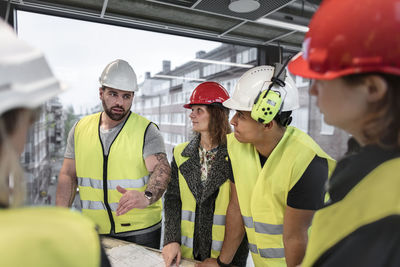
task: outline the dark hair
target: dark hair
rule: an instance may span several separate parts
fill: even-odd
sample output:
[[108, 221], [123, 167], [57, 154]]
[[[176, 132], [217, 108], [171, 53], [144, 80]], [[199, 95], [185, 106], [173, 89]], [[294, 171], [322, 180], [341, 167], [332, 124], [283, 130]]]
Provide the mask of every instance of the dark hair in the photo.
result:
[[[102, 86], [100, 87], [105, 93], [106, 89], [113, 90], [114, 88], [109, 87], [105, 86]], [[132, 94], [134, 97], [135, 92], [133, 91], [128, 91], [133, 93]], [[121, 89], [114, 89], [116, 90], [120, 90]]]
[[345, 152], [345, 156], [349, 156], [355, 154], [356, 154], [360, 151], [361, 147], [359, 143], [357, 141], [352, 135], [348, 140], [347, 143], [347, 151]]
[[[15, 131], [17, 126], [17, 122], [18, 118], [22, 112], [27, 111], [31, 113], [30, 123], [33, 123], [36, 119], [36, 118], [39, 113], [39, 108], [36, 110], [31, 110], [23, 108], [17, 108], [15, 109], [9, 110], [2, 114], [1, 117], [2, 122], [5, 129], [5, 134], [8, 136], [12, 135]], [[3, 138], [1, 134], [0, 137], [0, 148], [5, 140]]]
[[212, 144], [217, 145], [226, 144], [226, 135], [231, 132], [231, 128], [229, 122], [229, 110], [221, 105], [206, 105], [208, 113], [209, 111], [210, 119], [208, 128], [211, 138]]
[[355, 74], [342, 77], [345, 82], [349, 85], [357, 85], [362, 83], [367, 76], [376, 75], [385, 80], [387, 84], [387, 91], [384, 97], [377, 102], [370, 105], [368, 114], [366, 116], [366, 121], [364, 125], [363, 134], [369, 144], [376, 144], [384, 148], [400, 148], [400, 76], [382, 73], [364, 73], [362, 74]]
[[285, 112], [278, 113], [274, 118], [274, 119], [277, 123], [279, 126], [284, 127], [288, 126], [291, 122], [292, 120], [292, 116], [291, 118], [292, 111], [283, 111]]

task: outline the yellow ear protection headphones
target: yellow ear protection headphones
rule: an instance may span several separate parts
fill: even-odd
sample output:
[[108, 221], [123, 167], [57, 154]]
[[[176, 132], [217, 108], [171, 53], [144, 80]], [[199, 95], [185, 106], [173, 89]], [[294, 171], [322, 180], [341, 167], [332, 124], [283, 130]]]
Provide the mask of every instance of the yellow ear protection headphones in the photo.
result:
[[287, 92], [284, 90], [285, 84], [286, 72], [285, 68], [289, 61], [291, 57], [289, 57], [285, 64], [277, 63], [274, 64], [274, 74], [269, 85], [267, 90], [261, 90], [255, 100], [252, 108], [251, 115], [252, 118], [260, 123], [267, 124], [273, 120], [277, 114], [280, 114], [284, 99], [286, 95], [282, 96], [280, 92], [272, 89], [276, 85], [280, 87], [282, 91]]

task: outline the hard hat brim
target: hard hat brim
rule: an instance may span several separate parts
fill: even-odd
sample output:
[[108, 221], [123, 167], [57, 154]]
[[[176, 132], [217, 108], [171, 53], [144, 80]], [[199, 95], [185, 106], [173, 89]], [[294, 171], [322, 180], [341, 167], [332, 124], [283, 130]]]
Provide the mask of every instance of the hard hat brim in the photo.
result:
[[344, 76], [358, 73], [371, 72], [382, 72], [391, 73], [395, 75], [400, 75], [400, 73], [397, 68], [375, 66], [359, 67], [353, 67], [347, 68], [342, 70], [328, 71], [321, 73], [313, 71], [309, 66], [309, 63], [303, 57], [301, 51], [288, 65], [289, 71], [294, 75], [299, 76], [310, 79], [323, 80], [330, 80]]
[[245, 106], [241, 106], [240, 103], [231, 98], [223, 102], [223, 106], [232, 110], [249, 111], [251, 111], [251, 106], [250, 108]]
[[299, 54], [295, 56], [288, 65], [288, 68], [291, 73], [298, 76], [310, 79], [317, 79], [326, 80], [333, 79], [340, 76], [340, 75], [335, 76], [333, 73], [319, 73], [314, 71], [309, 68], [309, 66], [308, 62], [304, 59], [302, 55], [304, 53], [300, 52]]

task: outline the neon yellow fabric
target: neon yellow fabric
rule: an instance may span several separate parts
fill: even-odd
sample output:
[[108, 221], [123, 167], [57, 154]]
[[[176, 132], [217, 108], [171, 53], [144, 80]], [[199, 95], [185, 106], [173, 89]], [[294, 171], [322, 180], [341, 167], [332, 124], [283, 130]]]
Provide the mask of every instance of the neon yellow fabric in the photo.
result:
[[[162, 206], [160, 199], [145, 209], [134, 209], [121, 216], [116, 216], [115, 212], [122, 194], [116, 190], [117, 184], [129, 190], [146, 191], [149, 172], [146, 167], [142, 154], [145, 131], [150, 122], [146, 119], [134, 113], [131, 113], [121, 131], [111, 145], [108, 157], [104, 157], [99, 134], [99, 124], [101, 112], [86, 117], [79, 121], [75, 129], [75, 158], [80, 197], [82, 202], [82, 212], [93, 220], [99, 227], [100, 234], [109, 234], [111, 229], [111, 222], [105, 205], [104, 195], [105, 191], [104, 184], [104, 179], [107, 179], [107, 200], [111, 209], [112, 217], [115, 224], [115, 233], [137, 230], [149, 227], [161, 221], [161, 212]], [[106, 174], [102, 173], [104, 169], [108, 170]]]
[[100, 266], [100, 241], [93, 222], [78, 213], [64, 208], [46, 207], [33, 207], [29, 208], [24, 208], [0, 210], [0, 233], [1, 237], [0, 242], [1, 266], [31, 266], [52, 267], [56, 266], [65, 267], [96, 267]]
[[400, 172], [400, 158], [387, 161], [376, 168], [354, 187], [342, 200], [324, 208], [316, 212], [314, 217], [312, 230], [307, 248], [305, 257], [301, 266], [311, 266], [329, 249], [349, 235], [361, 227], [379, 220], [391, 215], [400, 214], [400, 196], [399, 192], [400, 185], [400, 181], [395, 174]]
[[228, 136], [228, 153], [231, 159], [233, 172], [241, 211], [249, 241], [249, 246], [255, 266], [286, 266], [284, 255], [283, 234], [283, 221], [288, 193], [301, 177], [313, 159], [317, 155], [328, 160], [329, 176], [335, 167], [335, 161], [325, 153], [308, 135], [290, 125], [286, 130], [284, 135], [270, 155], [262, 169], [258, 153], [253, 145], [242, 143], [236, 140], [233, 133]]
[[[179, 187], [182, 206], [181, 233], [182, 238], [181, 251], [183, 257], [193, 259], [193, 244], [195, 221], [196, 201], [183, 176], [179, 170]], [[222, 244], [224, 239], [225, 225], [216, 224], [217, 218], [225, 217], [230, 198], [230, 188], [229, 179], [225, 183], [220, 186], [220, 190], [215, 202], [214, 219], [214, 223], [212, 227], [212, 236], [213, 244], [217, 243]], [[177, 145], [174, 149], [174, 156], [178, 169], [188, 158], [181, 155], [188, 142]], [[211, 251], [211, 258], [217, 258], [221, 250], [212, 246]]]

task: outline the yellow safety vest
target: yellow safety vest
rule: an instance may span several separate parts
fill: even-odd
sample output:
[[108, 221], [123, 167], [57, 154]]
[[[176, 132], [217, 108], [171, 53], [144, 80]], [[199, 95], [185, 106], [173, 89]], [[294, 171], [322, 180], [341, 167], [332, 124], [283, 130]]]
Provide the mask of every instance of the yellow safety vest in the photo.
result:
[[161, 199], [144, 209], [133, 209], [123, 215], [116, 216], [116, 210], [122, 194], [116, 190], [117, 185], [129, 190], [146, 191], [149, 174], [142, 155], [145, 132], [150, 122], [146, 119], [134, 113], [130, 114], [123, 127], [111, 145], [108, 156], [104, 156], [103, 149], [100, 138], [99, 129], [101, 112], [84, 118], [77, 123], [75, 130], [75, 154], [76, 170], [83, 213], [91, 218], [98, 225], [100, 234], [118, 233], [142, 229], [152, 226], [161, 221], [161, 212], [162, 206]]
[[392, 215], [400, 215], [400, 196], [399, 192], [400, 184], [400, 180], [396, 174], [400, 173], [400, 159], [396, 158], [385, 162], [380, 165], [371, 172], [364, 178], [341, 200], [316, 212], [313, 221], [313, 225], [304, 260], [301, 266], [305, 267], [311, 266], [327, 251], [343, 239], [363, 226]]
[[[182, 205], [181, 218], [181, 252], [183, 257], [193, 259], [193, 244], [195, 221], [196, 201], [193, 195], [180, 171], [179, 172], [179, 186]], [[218, 195], [215, 202], [215, 206], [212, 230], [211, 258], [218, 258], [224, 238], [226, 212], [230, 198], [230, 188], [229, 179], [220, 186]], [[178, 167], [190, 158], [188, 157], [183, 157], [181, 154], [185, 147], [187, 146], [188, 142], [177, 145], [174, 149], [174, 157]]]
[[228, 136], [228, 153], [231, 159], [236, 188], [241, 212], [249, 242], [249, 246], [255, 266], [286, 266], [283, 241], [283, 221], [288, 193], [301, 177], [316, 155], [328, 160], [329, 176], [335, 165], [335, 161], [330, 157], [317, 145], [313, 139], [303, 132], [289, 125], [286, 130], [284, 135], [270, 155], [262, 169], [258, 152], [252, 144], [237, 141], [233, 133]]
[[6, 209], [0, 210], [0, 266], [18, 267], [23, 266], [52, 267], [56, 266], [71, 267], [99, 267], [101, 258], [100, 253], [100, 243], [98, 233], [96, 232], [94, 223], [77, 212], [58, 207], [32, 207], [28, 208]]

